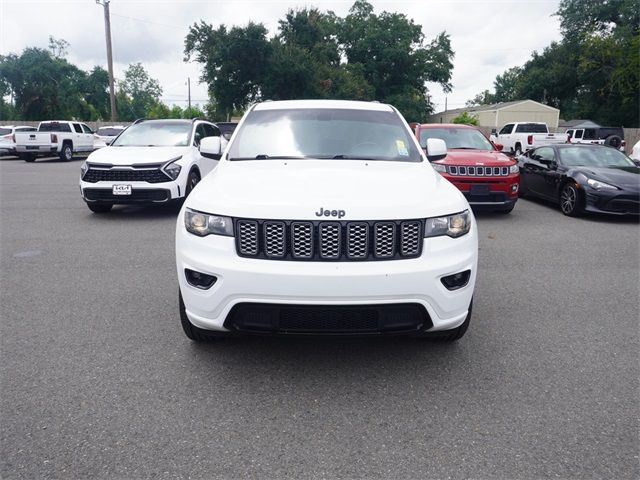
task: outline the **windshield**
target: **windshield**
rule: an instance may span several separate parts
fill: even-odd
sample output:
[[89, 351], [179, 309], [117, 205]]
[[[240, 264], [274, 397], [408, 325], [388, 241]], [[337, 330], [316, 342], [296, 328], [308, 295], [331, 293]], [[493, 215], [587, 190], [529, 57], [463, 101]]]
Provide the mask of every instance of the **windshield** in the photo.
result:
[[484, 135], [475, 129], [465, 128], [420, 128], [420, 145], [425, 149], [427, 140], [435, 138], [444, 140], [448, 149], [466, 149], [489, 150], [494, 150], [494, 148]]
[[251, 112], [245, 120], [230, 148], [229, 160], [237, 160], [290, 158], [383, 160], [389, 161], [420, 162], [422, 158], [404, 122], [395, 112], [348, 109], [307, 108], [309, 109], [287, 109], [259, 110]]
[[601, 147], [595, 146], [593, 147], [567, 147], [559, 148], [561, 163], [566, 166], [581, 166], [604, 167], [633, 167], [636, 165], [623, 154], [613, 148], [603, 146]]
[[117, 136], [123, 130], [122, 128], [102, 127], [96, 131], [97, 136], [98, 135], [103, 136]]
[[152, 122], [144, 122], [130, 126], [115, 140], [112, 146], [156, 146], [160, 147], [171, 146], [188, 146], [191, 133], [192, 126], [191, 122]]

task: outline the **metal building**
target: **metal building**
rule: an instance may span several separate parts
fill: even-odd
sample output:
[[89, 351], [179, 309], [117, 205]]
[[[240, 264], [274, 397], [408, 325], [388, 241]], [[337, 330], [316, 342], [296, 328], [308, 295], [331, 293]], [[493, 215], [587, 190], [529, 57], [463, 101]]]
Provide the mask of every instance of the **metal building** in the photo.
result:
[[429, 123], [451, 123], [453, 119], [461, 113], [466, 112], [477, 117], [479, 121], [479, 126], [494, 128], [498, 129], [508, 123], [515, 122], [543, 122], [547, 124], [550, 130], [556, 130], [558, 126], [560, 110], [553, 107], [531, 100], [519, 100], [517, 101], [507, 102], [489, 105], [485, 105], [449, 110], [433, 114], [429, 118]]

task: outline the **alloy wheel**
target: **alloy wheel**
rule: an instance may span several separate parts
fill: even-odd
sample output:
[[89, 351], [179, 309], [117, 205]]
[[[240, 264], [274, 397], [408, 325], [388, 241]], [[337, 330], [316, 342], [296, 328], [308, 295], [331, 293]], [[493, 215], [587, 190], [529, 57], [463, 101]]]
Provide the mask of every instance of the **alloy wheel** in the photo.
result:
[[568, 214], [572, 213], [575, 208], [577, 200], [577, 193], [574, 187], [568, 184], [562, 191], [561, 200], [561, 208], [564, 214]]

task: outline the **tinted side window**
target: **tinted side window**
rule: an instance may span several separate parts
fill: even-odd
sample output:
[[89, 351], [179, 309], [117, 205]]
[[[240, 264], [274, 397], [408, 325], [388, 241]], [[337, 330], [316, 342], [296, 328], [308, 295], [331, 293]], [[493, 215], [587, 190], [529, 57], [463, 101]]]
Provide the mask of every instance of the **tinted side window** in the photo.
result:
[[205, 134], [206, 137], [217, 136], [219, 136], [219, 131], [213, 126], [209, 124], [202, 124]]
[[194, 137], [194, 142], [193, 142], [195, 146], [199, 146], [201, 139], [206, 137], [207, 136], [206, 132], [204, 128], [204, 123], [203, 125], [202, 123], [197, 125]]
[[513, 126], [513, 124], [507, 124], [500, 130], [499, 134], [510, 134], [512, 130]]
[[93, 134], [93, 132], [87, 125], [83, 124], [81, 124], [82, 129], [84, 132], [85, 133], [89, 134]]
[[584, 130], [580, 129], [581, 130], [576, 130], [575, 134], [575, 138], [578, 139], [582, 139], [583, 137]]
[[547, 133], [548, 131], [546, 125], [542, 124], [528, 123], [524, 123], [517, 126], [516, 132], [525, 133]]
[[539, 160], [551, 161], [555, 161], [555, 154], [553, 148], [547, 147], [543, 147], [536, 150], [536, 159]]
[[80, 125], [81, 124], [74, 123], [73, 126], [76, 132], [78, 133], [82, 133], [82, 129]]

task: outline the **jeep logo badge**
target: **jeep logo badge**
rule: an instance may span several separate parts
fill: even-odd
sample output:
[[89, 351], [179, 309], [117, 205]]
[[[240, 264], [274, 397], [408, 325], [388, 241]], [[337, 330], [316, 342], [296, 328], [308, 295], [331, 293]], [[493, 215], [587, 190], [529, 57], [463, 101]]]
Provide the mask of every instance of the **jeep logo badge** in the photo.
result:
[[345, 210], [325, 210], [325, 209], [321, 207], [319, 211], [314, 214], [319, 217], [323, 216], [327, 217], [331, 216], [340, 218], [344, 217], [346, 213]]

